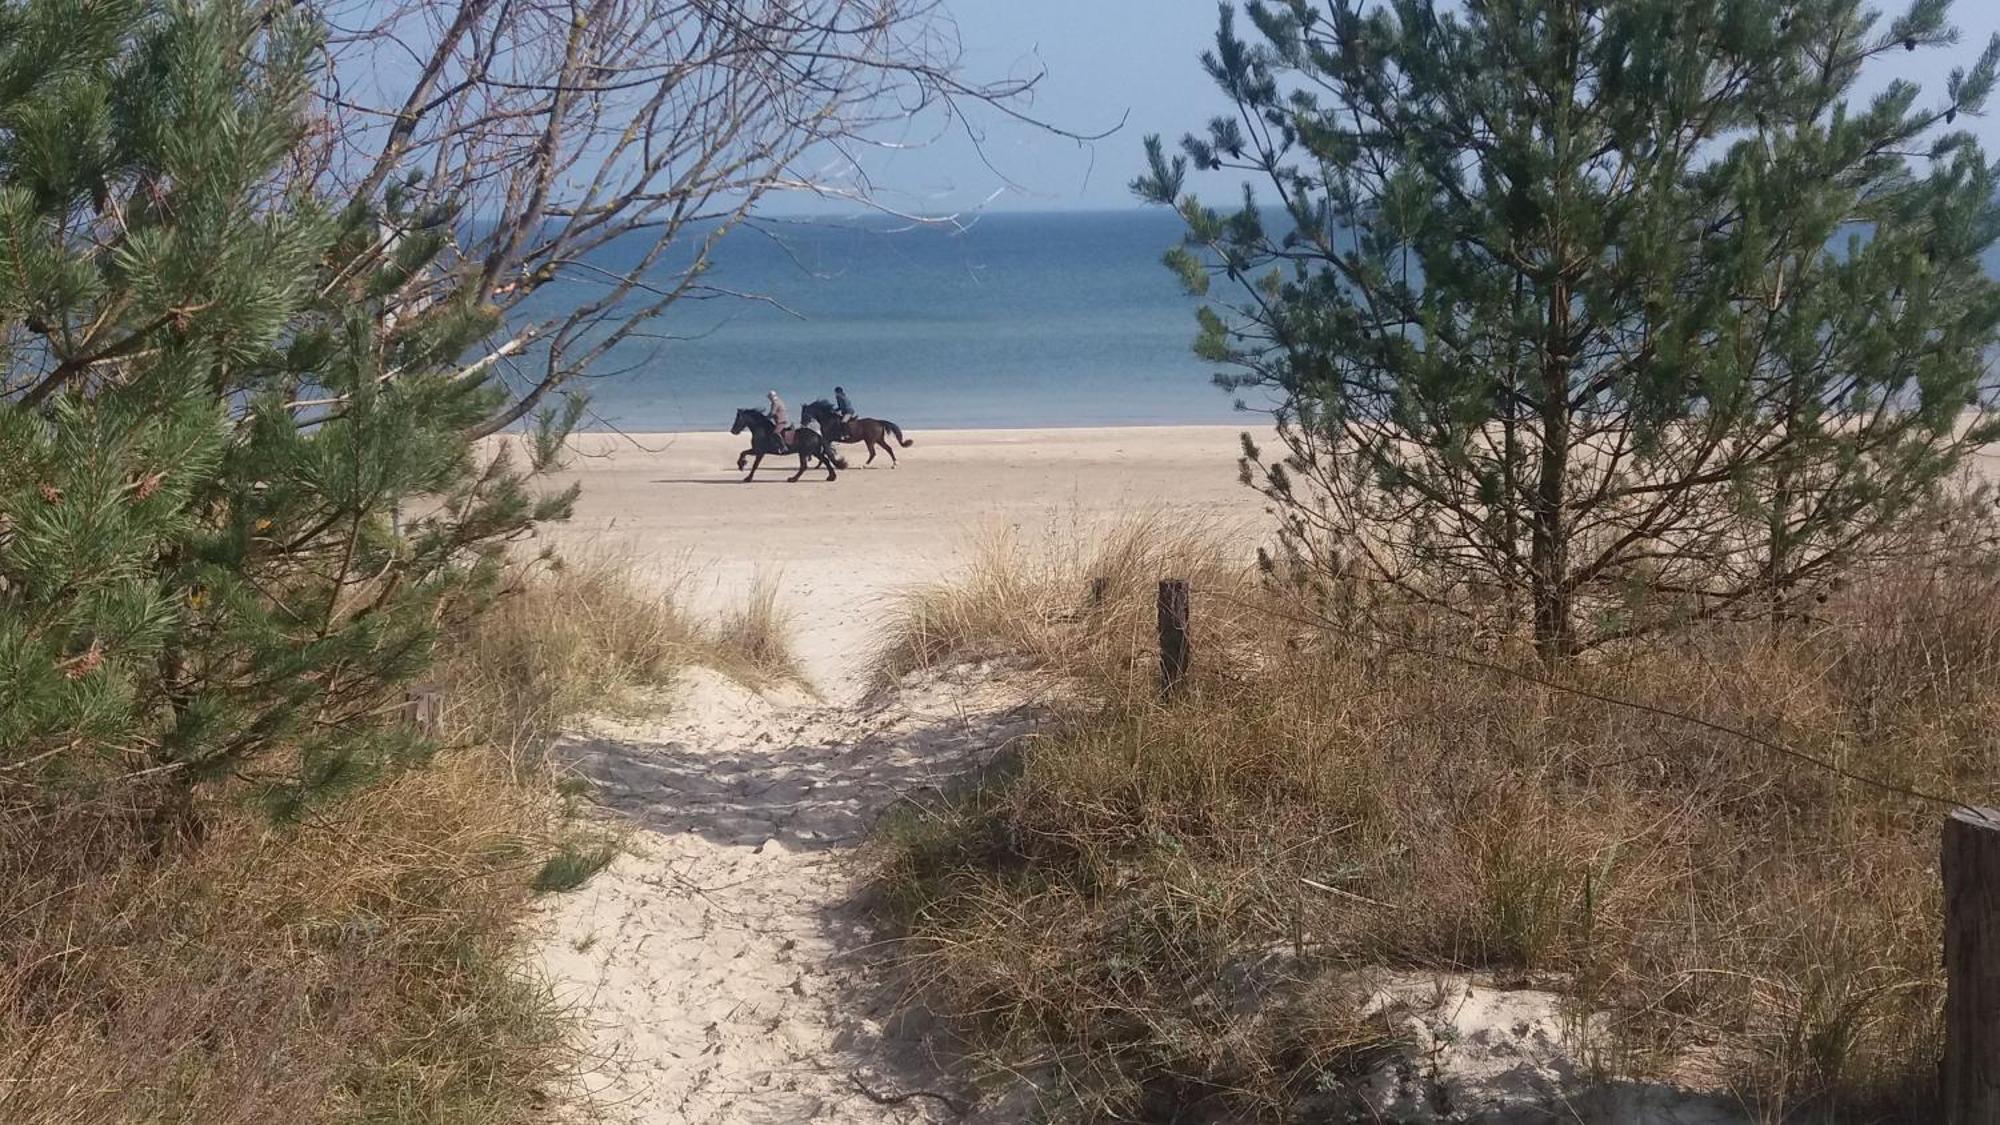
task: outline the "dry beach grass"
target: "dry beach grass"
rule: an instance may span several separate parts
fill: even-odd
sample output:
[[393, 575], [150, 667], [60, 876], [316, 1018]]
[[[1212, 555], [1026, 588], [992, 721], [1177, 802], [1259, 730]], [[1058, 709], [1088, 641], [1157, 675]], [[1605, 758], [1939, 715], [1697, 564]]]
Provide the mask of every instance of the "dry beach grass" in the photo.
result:
[[[1773, 753], [1772, 741], [1890, 786], [1990, 800], [2000, 776], [1992, 730], [2000, 667], [2000, 584], [1983, 565], [1959, 561], [1855, 583], [1794, 629], [1718, 628], [1586, 662], [1550, 678], [1513, 652], [1482, 650], [1406, 622], [1392, 639], [1302, 624], [1322, 616], [1273, 592], [1220, 545], [1141, 521], [1084, 548], [1035, 559], [989, 550], [965, 580], [912, 593], [883, 670], [1011, 652], [1085, 689], [1067, 721], [1030, 742], [1008, 779], [904, 811], [875, 841], [873, 889], [900, 932], [903, 967], [927, 1001], [953, 1016], [992, 1073], [1036, 1075], [1049, 1108], [1079, 1120], [1187, 1120], [1176, 1112], [1273, 1120], [1353, 1093], [1404, 1032], [1363, 1008], [1357, 973], [1383, 967], [1550, 988], [1566, 998], [1576, 1056], [1603, 1081], [1665, 1077], [1720, 1091], [1762, 1120], [1927, 1120], [1940, 1032], [1939, 902], [1935, 852], [1942, 807]], [[1152, 694], [1152, 580], [1166, 574], [1195, 575], [1197, 673], [1180, 699], [1162, 705]], [[1105, 607], [1078, 609], [1093, 576], [1111, 579]]]

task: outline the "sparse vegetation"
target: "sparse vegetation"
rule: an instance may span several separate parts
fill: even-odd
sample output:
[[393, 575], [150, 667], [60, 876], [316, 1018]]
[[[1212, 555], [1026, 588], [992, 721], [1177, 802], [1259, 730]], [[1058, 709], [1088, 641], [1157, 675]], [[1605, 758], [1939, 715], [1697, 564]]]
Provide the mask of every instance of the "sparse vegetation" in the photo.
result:
[[564, 722], [586, 712], [652, 706], [652, 693], [689, 666], [702, 665], [754, 684], [796, 676], [796, 663], [785, 637], [775, 583], [759, 580], [740, 608], [713, 625], [696, 619], [680, 603], [681, 580], [667, 573], [643, 577], [634, 560], [585, 548], [555, 562], [524, 568], [507, 584], [496, 605], [445, 640], [446, 657], [438, 669], [454, 722], [461, 724], [470, 740], [514, 747], [530, 760], [538, 760], [544, 743]]
[[799, 673], [798, 662], [791, 648], [788, 635], [793, 620], [777, 603], [779, 580], [777, 574], [759, 570], [742, 607], [724, 616], [710, 641], [711, 662], [749, 681], [795, 679]]
[[[952, 663], [991, 659], [1020, 662], [1078, 677], [1112, 677], [1130, 688], [1149, 673], [1155, 624], [1153, 596], [1158, 577], [1186, 577], [1206, 591], [1256, 597], [1259, 591], [1244, 583], [1241, 562], [1220, 535], [1150, 511], [1102, 528], [1079, 529], [1036, 543], [1024, 543], [1017, 535], [995, 531], [976, 542], [970, 565], [953, 581], [920, 586], [906, 592], [893, 607], [889, 640], [875, 655], [875, 682], [884, 686], [912, 672]], [[1197, 621], [1197, 644], [1231, 646], [1240, 640], [1229, 627], [1241, 615], [1204, 613]], [[1093, 596], [1092, 579], [1103, 579], [1101, 590]]]
[[[1587, 1053], [1612, 1073], [1684, 1078], [1728, 1087], [1772, 1120], [1925, 1120], [1939, 1047], [1938, 806], [1798, 762], [1714, 728], [1743, 730], [1892, 786], [1988, 801], [2000, 786], [1991, 733], [2000, 680], [2000, 579], [1972, 558], [1853, 582], [1796, 630], [1722, 625], [1545, 673], [1530, 648], [1480, 647], [1449, 631], [1347, 632], [1316, 608], [1289, 604], [1191, 539], [1169, 540], [1174, 555], [1219, 560], [1196, 586], [1197, 666], [1186, 697], [1162, 707], [1149, 692], [1151, 596], [1142, 527], [1109, 534], [1103, 550], [1030, 560], [991, 551], [963, 586], [914, 592], [887, 667], [1017, 651], [1084, 689], [1068, 717], [1026, 747], [1011, 774], [947, 801], [907, 806], [885, 823], [874, 846], [876, 902], [901, 931], [904, 964], [921, 995], [958, 1020], [978, 1058], [1044, 1076], [1058, 1120], [1167, 1120], [1201, 1110], [1272, 1120], [1342, 1092], [1390, 1031], [1358, 1016], [1349, 971], [1373, 965], [1472, 973], [1559, 990], [1582, 1012], [1603, 1011]], [[1134, 559], [1098, 619], [1131, 625], [1101, 629], [1073, 608], [1106, 559]]]
[[461, 725], [473, 740], [518, 748], [530, 759], [539, 757], [543, 742], [567, 720], [588, 709], [629, 705], [639, 690], [667, 682], [704, 649], [700, 627], [677, 606], [670, 583], [659, 593], [636, 584], [623, 561], [607, 554], [587, 554], [521, 570], [509, 581], [493, 607], [446, 638], [436, 678], [445, 688], [450, 720]]

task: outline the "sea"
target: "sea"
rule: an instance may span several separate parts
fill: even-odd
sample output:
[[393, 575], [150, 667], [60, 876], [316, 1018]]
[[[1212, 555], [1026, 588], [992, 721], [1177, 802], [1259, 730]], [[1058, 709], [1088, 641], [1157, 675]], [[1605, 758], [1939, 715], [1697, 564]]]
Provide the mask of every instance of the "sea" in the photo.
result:
[[[989, 213], [955, 223], [918, 224], [883, 216], [761, 219], [720, 239], [698, 299], [683, 299], [642, 334], [614, 348], [582, 383], [590, 402], [583, 429], [647, 432], [725, 430], [739, 407], [763, 407], [767, 390], [777, 390], [797, 420], [801, 406], [844, 385], [858, 412], [913, 428], [1010, 428], [1252, 423], [1273, 404], [1257, 390], [1227, 392], [1214, 384], [1215, 366], [1192, 355], [1197, 301], [1161, 261], [1185, 229], [1177, 215], [1161, 208], [1120, 211]], [[534, 299], [555, 306], [589, 299], [601, 290], [578, 279], [549, 284]], [[2000, 277], [2000, 246], [1987, 256], [1988, 272]], [[640, 248], [611, 246], [603, 265]]]
[[[886, 217], [765, 219], [723, 237], [701, 282], [719, 294], [680, 302], [643, 338], [621, 343], [585, 383], [590, 409], [583, 428], [646, 432], [727, 429], [738, 407], [763, 406], [767, 389], [778, 391], [796, 419], [803, 404], [845, 386], [858, 412], [913, 428], [1076, 427], [1248, 422], [1232, 395], [1214, 386], [1211, 366], [1191, 354], [1197, 304], [1160, 260], [1185, 229], [1173, 212], [1134, 211], [989, 213], [955, 224], [915, 224]], [[583, 293], [566, 294], [560, 281], [536, 296], [559, 303]]]

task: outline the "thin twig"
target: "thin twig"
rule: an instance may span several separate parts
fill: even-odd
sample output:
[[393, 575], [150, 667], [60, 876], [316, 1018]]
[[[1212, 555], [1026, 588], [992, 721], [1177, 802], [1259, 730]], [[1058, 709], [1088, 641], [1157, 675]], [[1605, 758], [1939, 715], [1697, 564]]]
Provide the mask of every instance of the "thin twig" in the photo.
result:
[[956, 1116], [962, 1117], [970, 1112], [971, 1107], [968, 1103], [946, 1094], [926, 1089], [913, 1089], [901, 1092], [885, 1093], [871, 1089], [857, 1071], [850, 1073], [850, 1080], [855, 1089], [870, 1101], [880, 1105], [894, 1105], [903, 1104], [918, 1098], [928, 1098], [940, 1103]]

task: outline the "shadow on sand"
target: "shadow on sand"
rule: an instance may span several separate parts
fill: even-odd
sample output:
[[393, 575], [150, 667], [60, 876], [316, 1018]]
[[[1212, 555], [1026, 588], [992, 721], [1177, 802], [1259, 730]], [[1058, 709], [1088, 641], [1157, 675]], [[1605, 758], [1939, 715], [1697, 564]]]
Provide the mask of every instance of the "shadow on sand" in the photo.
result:
[[[814, 478], [810, 471], [806, 478], [802, 478], [800, 482], [791, 482], [783, 475], [762, 476], [746, 481], [739, 477], [667, 478], [656, 479], [649, 482], [655, 484], [723, 485], [803, 483]], [[827, 483], [823, 475], [817, 478], [820, 483]]]
[[[884, 811], [900, 802], [927, 802], [1017, 761], [1016, 744], [1041, 721], [1045, 710], [1035, 703], [970, 713], [946, 706], [920, 715], [892, 700], [851, 709], [832, 706], [778, 707], [724, 727], [681, 736], [691, 741], [634, 741], [603, 735], [570, 738], [559, 751], [568, 764], [595, 784], [598, 803], [648, 829], [668, 835], [694, 833], [726, 850], [704, 870], [708, 879], [764, 879], [804, 862], [823, 892], [809, 895], [805, 913], [790, 917], [823, 939], [812, 974], [823, 1025], [836, 1031], [810, 1059], [802, 1060], [828, 1102], [849, 1107], [829, 1120], [997, 1122], [953, 1072], [951, 1038], [940, 1023], [907, 1003], [907, 991], [895, 968], [895, 947], [846, 885], [845, 851], [861, 843]], [[742, 915], [743, 925], [779, 930], [792, 923], [786, 917]], [[772, 1107], [771, 1122], [817, 1121]]]
[[[984, 769], [1005, 746], [1032, 728], [1037, 710], [1025, 705], [997, 714], [968, 718], [955, 717], [899, 732], [864, 735], [855, 741], [788, 740], [770, 732], [731, 752], [704, 751], [681, 742], [629, 742], [601, 736], [570, 739], [562, 750], [565, 761], [595, 785], [599, 802], [646, 828], [663, 833], [696, 832], [718, 844], [753, 847], [774, 838], [797, 851], [858, 845], [884, 809], [900, 799], [940, 791]], [[840, 725], [855, 732], [870, 728], [869, 717], [863, 713]], [[814, 726], [801, 721], [799, 735]]]

